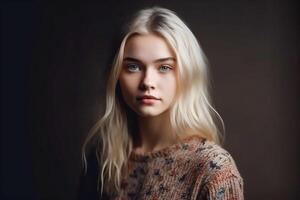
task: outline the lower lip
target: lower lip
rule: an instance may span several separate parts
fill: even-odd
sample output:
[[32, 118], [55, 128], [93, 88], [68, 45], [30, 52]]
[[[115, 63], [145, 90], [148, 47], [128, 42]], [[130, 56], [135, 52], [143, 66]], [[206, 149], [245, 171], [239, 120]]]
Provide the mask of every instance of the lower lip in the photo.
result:
[[153, 104], [157, 101], [159, 100], [156, 99], [144, 98], [139, 100], [142, 104], [146, 104], [149, 105]]

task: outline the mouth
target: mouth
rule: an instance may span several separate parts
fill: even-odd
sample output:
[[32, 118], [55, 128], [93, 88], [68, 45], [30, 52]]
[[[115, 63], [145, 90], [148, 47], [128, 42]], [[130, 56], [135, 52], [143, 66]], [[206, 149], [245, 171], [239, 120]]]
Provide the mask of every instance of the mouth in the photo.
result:
[[137, 100], [149, 99], [150, 100], [159, 100], [161, 99], [151, 95], [144, 95], [143, 96], [139, 96], [138, 95]]
[[161, 99], [151, 95], [145, 95], [137, 97], [137, 100], [143, 104], [152, 104], [159, 100], [161, 100]]

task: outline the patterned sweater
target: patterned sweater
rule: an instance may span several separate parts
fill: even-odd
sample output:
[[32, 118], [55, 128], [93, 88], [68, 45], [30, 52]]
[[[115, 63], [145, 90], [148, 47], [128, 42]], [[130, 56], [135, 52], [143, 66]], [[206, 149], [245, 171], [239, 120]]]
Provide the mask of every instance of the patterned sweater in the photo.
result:
[[132, 152], [128, 164], [128, 172], [122, 179], [121, 186], [122, 192], [116, 195], [103, 198], [103, 199], [128, 200], [138, 199], [147, 200], [171, 199], [194, 200], [204, 200], [208, 199], [223, 200], [237, 200], [244, 199], [243, 194], [243, 180], [238, 171], [235, 162], [228, 152], [213, 142], [195, 137], [190, 137], [183, 140], [182, 142], [157, 151], [143, 154]]

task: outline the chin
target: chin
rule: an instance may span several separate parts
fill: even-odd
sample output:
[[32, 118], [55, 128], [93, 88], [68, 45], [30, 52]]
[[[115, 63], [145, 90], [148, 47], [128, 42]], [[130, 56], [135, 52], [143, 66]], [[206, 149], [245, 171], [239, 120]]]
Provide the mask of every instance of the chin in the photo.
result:
[[151, 112], [147, 112], [139, 111], [138, 114], [138, 116], [143, 117], [155, 117], [160, 115], [160, 113]]
[[165, 112], [164, 111], [164, 110], [159, 109], [158, 111], [158, 109], [146, 108], [147, 109], [143, 108], [145, 109], [139, 109], [135, 112], [139, 115], [137, 116], [144, 117], [155, 117], [160, 115]]
[[160, 114], [161, 112], [158, 111], [158, 110], [150, 108], [151, 109], [147, 108], [146, 109], [144, 108], [142, 109], [136, 109], [135, 112], [136, 112], [138, 116], [145, 117], [154, 117]]

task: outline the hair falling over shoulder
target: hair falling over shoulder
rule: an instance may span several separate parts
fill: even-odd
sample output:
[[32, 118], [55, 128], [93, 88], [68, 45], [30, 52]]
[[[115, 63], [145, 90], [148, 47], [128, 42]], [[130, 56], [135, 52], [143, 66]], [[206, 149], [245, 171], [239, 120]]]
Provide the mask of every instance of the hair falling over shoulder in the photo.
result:
[[216, 122], [221, 123], [224, 132], [224, 124], [222, 119], [212, 105], [208, 91], [209, 87], [208, 66], [206, 58], [196, 38], [186, 25], [174, 12], [164, 8], [154, 7], [139, 11], [130, 22], [126, 28], [123, 39], [113, 62], [108, 79], [106, 91], [106, 105], [104, 115], [92, 128], [82, 147], [82, 157], [85, 170], [87, 169], [86, 152], [87, 146], [93, 141], [97, 141], [96, 146], [96, 154], [100, 168], [98, 180], [98, 188], [102, 193], [104, 192], [109, 194], [120, 191], [121, 177], [125, 166], [133, 147], [133, 137], [131, 132], [134, 128], [130, 111], [124, 104], [119, 90], [118, 79], [122, 64], [124, 49], [127, 39], [134, 34], [140, 34], [155, 33], [165, 38], [175, 52], [178, 69], [178, 93], [175, 101], [171, 109], [170, 120], [175, 133], [181, 138], [192, 135], [197, 135], [220, 144], [220, 132], [217, 127]]

